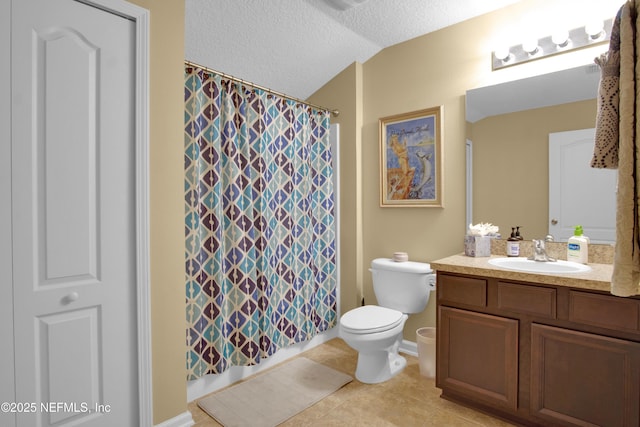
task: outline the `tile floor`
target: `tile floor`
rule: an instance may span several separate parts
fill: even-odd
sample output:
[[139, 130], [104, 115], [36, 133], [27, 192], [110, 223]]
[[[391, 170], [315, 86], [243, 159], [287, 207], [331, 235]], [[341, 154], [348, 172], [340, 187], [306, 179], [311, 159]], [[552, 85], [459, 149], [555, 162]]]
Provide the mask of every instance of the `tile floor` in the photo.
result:
[[[355, 379], [350, 383], [331, 395], [283, 423], [282, 426], [407, 426], [431, 426], [446, 427], [479, 426], [502, 427], [513, 425], [440, 398], [440, 390], [435, 387], [435, 381], [420, 375], [417, 357], [405, 355], [408, 365], [399, 375], [384, 383], [371, 385], [361, 383]], [[300, 355], [354, 376], [357, 359], [357, 353], [337, 337]], [[196, 427], [221, 426], [216, 421], [201, 410], [195, 401], [188, 404]]]

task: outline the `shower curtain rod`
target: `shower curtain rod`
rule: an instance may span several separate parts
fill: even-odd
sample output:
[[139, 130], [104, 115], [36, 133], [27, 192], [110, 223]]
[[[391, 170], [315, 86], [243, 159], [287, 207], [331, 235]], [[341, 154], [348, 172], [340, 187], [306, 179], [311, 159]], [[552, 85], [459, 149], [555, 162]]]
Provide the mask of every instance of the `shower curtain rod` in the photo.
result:
[[339, 117], [339, 109], [331, 109], [317, 105], [308, 102], [270, 89], [251, 82], [246, 81], [227, 74], [192, 62], [187, 60], [183, 61], [187, 67], [199, 68], [207, 72], [216, 74], [224, 78], [258, 89], [262, 90], [268, 93], [306, 105], [310, 106], [317, 109], [330, 112], [333, 117]]

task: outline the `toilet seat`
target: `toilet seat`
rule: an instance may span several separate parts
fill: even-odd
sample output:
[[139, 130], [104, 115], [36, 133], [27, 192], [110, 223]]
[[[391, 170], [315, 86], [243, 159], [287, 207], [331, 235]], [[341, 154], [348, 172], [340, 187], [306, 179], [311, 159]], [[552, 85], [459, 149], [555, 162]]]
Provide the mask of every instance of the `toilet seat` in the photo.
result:
[[340, 320], [341, 327], [347, 332], [354, 334], [367, 334], [386, 331], [391, 329], [402, 323], [404, 314], [402, 312], [389, 308], [372, 305], [367, 305], [351, 310], [343, 315]]

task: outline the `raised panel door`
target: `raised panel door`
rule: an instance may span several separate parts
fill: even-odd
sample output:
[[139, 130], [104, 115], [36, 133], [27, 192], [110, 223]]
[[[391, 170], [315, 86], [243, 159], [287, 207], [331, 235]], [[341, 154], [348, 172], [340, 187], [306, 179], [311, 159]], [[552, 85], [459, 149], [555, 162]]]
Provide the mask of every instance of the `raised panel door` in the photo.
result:
[[635, 427], [639, 426], [640, 396], [640, 343], [538, 324], [533, 324], [531, 330], [531, 398], [530, 402], [532, 414], [554, 425], [563, 426], [600, 426]]
[[136, 426], [139, 419], [136, 319], [135, 88], [135, 23], [117, 14], [74, 0], [14, 0], [11, 5], [11, 80], [12, 94], [11, 117], [11, 186], [14, 325], [15, 335], [15, 401], [34, 405], [31, 411], [17, 413], [17, 426], [75, 425], [80, 426]]
[[442, 306], [439, 309], [439, 335], [437, 377], [438, 387], [445, 388], [482, 402], [513, 410], [517, 409], [518, 365], [518, 328], [519, 324], [517, 320]]

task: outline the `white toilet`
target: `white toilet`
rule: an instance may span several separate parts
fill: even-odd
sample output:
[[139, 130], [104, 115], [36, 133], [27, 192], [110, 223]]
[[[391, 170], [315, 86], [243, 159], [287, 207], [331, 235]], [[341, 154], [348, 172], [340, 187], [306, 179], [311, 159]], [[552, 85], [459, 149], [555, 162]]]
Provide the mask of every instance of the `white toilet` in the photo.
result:
[[400, 372], [406, 365], [406, 359], [397, 353], [403, 337], [403, 328], [409, 313], [418, 313], [423, 311], [429, 299], [431, 291], [435, 289], [435, 274], [428, 263], [412, 262], [396, 262], [390, 259], [380, 258], [372, 260], [371, 269], [374, 291], [379, 305], [366, 305], [349, 311], [340, 318], [340, 336], [349, 346], [358, 351], [356, 378], [363, 383], [380, 383], [388, 380]]

